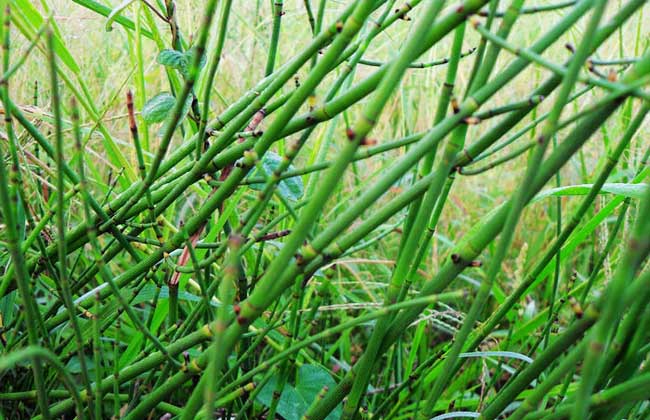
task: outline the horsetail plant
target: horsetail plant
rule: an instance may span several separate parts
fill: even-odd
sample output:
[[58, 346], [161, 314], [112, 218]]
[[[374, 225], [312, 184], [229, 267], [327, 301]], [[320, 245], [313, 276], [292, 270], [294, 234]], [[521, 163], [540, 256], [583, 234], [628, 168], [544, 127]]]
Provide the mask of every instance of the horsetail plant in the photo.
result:
[[[272, 1], [125, 1], [116, 6], [100, 0], [3, 0], [0, 96], [5, 123], [0, 133], [0, 418], [232, 418], [333, 419], [384, 418], [643, 419], [649, 414], [650, 313], [647, 309], [650, 197], [646, 117], [650, 108], [648, 35], [642, 24], [647, 2], [588, 0], [531, 3], [520, 0], [444, 0]], [[84, 13], [79, 23], [61, 16]], [[92, 43], [106, 49], [85, 50]]]

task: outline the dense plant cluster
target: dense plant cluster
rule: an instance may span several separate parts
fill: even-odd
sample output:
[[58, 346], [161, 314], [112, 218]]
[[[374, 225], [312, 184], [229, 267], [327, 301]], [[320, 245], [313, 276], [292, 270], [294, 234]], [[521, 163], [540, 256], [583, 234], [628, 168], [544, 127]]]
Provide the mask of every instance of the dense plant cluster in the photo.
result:
[[[0, 93], [4, 116], [0, 165], [1, 240], [0, 255], [0, 418], [224, 418], [343, 419], [368, 418], [650, 419], [650, 270], [650, 190], [647, 186], [649, 144], [641, 133], [650, 105], [650, 53], [643, 25], [645, 0], [579, 0], [534, 4], [518, 0], [385, 0], [270, 2], [150, 0], [113, 2], [74, 0], [74, 7], [101, 17], [107, 39], [124, 39], [133, 67], [121, 73], [109, 96], [92, 87], [79, 62], [83, 53], [67, 47], [65, 28], [49, 1], [3, 0], [2, 5], [2, 63]], [[242, 61], [226, 67], [225, 58], [244, 46], [241, 20], [252, 42], [253, 76]], [[415, 103], [405, 87], [417, 71], [415, 91], [434, 86]], [[187, 20], [179, 9], [191, 3], [196, 9]], [[246, 87], [239, 91], [228, 86], [233, 79]], [[483, 186], [472, 194], [470, 183]]]

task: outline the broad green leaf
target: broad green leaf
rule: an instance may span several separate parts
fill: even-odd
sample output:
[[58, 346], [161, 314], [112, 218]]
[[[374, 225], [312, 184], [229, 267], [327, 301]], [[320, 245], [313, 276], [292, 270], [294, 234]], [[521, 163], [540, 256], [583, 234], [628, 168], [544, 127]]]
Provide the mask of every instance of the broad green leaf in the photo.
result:
[[[181, 124], [191, 108], [193, 96], [189, 94], [181, 111], [180, 119], [178, 119], [177, 126]], [[173, 99], [173, 103], [165, 113], [163, 120], [169, 120], [173, 114], [172, 111], [176, 104], [176, 98], [172, 97]], [[166, 123], [160, 127], [159, 135], [162, 135], [166, 129]], [[167, 102], [167, 98], [162, 101]], [[145, 104], [145, 109], [147, 104]], [[144, 108], [143, 111], [144, 114]]]
[[132, 4], [136, 0], [125, 0], [114, 8], [112, 10], [107, 19], [106, 26], [105, 24], [106, 31], [112, 31], [112, 24], [121, 14], [126, 8]]
[[[307, 409], [317, 397], [321, 390], [326, 386], [332, 389], [336, 386], [336, 383], [329, 373], [322, 366], [305, 364], [299, 368], [297, 378], [296, 389], [303, 398]], [[333, 420], [341, 418], [342, 412], [342, 407], [340, 404], [325, 418], [328, 420]]]
[[292, 177], [281, 181], [278, 186], [280, 193], [285, 197], [293, 201], [298, 201], [302, 196], [304, 191], [301, 177]]
[[[18, 312], [18, 309], [16, 301], [17, 297], [16, 296], [17, 292], [13, 291], [0, 298], [0, 327], [6, 326], [12, 322], [15, 316]], [[6, 266], [7, 262], [5, 261], [0, 261], [0, 263]]]
[[[286, 384], [283, 388], [277, 408], [277, 413], [281, 415], [285, 420], [299, 420], [309, 407], [305, 403], [304, 398], [297, 392], [295, 388], [288, 384]], [[267, 407], [270, 407], [273, 399], [273, 394], [279, 379], [277, 373], [268, 381], [260, 391], [257, 397], [258, 402]]]
[[[177, 70], [186, 78], [188, 77], [190, 67], [194, 57], [196, 50], [193, 48], [184, 52], [168, 49], [166, 49], [160, 52], [157, 58], [158, 63]], [[205, 63], [205, 55], [201, 58], [200, 67], [203, 67]]]
[[148, 123], [156, 123], [164, 121], [167, 116], [176, 103], [176, 98], [169, 93], [164, 92], [155, 96], [146, 102], [142, 110], [142, 118]]
[[175, 50], [169, 49], [165, 49], [158, 54], [157, 61], [162, 65], [176, 69], [182, 72], [187, 71], [188, 64], [188, 60], [187, 55], [181, 52]]
[[[278, 404], [277, 413], [287, 420], [299, 420], [306, 412], [321, 390], [326, 386], [332, 388], [337, 384], [329, 373], [321, 367], [316, 365], [309, 365], [305, 364], [300, 367], [298, 371], [297, 382], [295, 388], [289, 384], [285, 384]], [[278, 382], [278, 376], [276, 373], [263, 387], [257, 397], [258, 402], [268, 407], [271, 405], [273, 393]], [[340, 404], [325, 418], [328, 420], [334, 420], [340, 418], [342, 413], [342, 408]]]
[[[601, 188], [600, 193], [609, 193], [621, 196], [637, 199], [641, 199], [646, 193], [648, 186], [647, 184], [612, 183], [611, 183], [606, 183]], [[587, 195], [593, 186], [593, 184], [580, 184], [582, 185], [565, 186], [546, 190], [538, 194], [531, 202], [535, 202], [551, 196]]]
[[[187, 70], [189, 70], [190, 66], [192, 63], [194, 59], [194, 57], [196, 53], [196, 48], [192, 47], [184, 53], [186, 59], [187, 65]], [[199, 69], [203, 68], [206, 62], [206, 55], [204, 54], [201, 58], [200, 62], [199, 63]], [[185, 77], [188, 74], [184, 74]]]
[[[301, 176], [297, 176], [295, 177], [287, 178], [280, 181], [278, 185], [279, 193], [284, 197], [293, 201], [299, 200], [302, 196], [304, 192], [304, 188]], [[269, 176], [280, 166], [282, 159], [279, 155], [273, 152], [267, 152], [261, 160], [261, 164], [256, 170], [252, 172], [251, 177]], [[260, 183], [255, 183], [250, 185], [251, 188], [258, 191], [263, 189], [264, 184]], [[292, 164], [287, 169], [289, 172], [295, 170]], [[260, 166], [263, 170], [263, 174], [258, 171]]]
[[[71, 373], [76, 374], [81, 373], [81, 365], [79, 357], [76, 355], [71, 357], [67, 365], [66, 366], [66, 370]], [[94, 373], [94, 361], [92, 357], [85, 357], [84, 359], [89, 373]]]

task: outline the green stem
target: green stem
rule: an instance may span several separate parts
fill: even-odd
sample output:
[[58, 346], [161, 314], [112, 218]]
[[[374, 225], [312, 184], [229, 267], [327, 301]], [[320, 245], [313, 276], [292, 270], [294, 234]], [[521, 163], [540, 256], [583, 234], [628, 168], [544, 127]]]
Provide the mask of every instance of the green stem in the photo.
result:
[[265, 72], [265, 76], [268, 76], [273, 73], [275, 64], [279, 40], [282, 17], [284, 13], [283, 10], [283, 0], [273, 0], [273, 25], [267, 61]]

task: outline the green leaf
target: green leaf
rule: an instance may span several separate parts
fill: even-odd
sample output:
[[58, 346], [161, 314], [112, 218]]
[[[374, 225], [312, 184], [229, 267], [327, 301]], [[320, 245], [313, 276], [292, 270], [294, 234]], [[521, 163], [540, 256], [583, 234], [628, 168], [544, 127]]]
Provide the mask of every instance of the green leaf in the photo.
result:
[[155, 96], [145, 103], [142, 112], [143, 119], [148, 123], [153, 123], [162, 122], [167, 116], [176, 103], [176, 98], [166, 91]]
[[[292, 385], [285, 384], [284, 388], [280, 397], [277, 408], [277, 413], [281, 415], [285, 420], [299, 420], [309, 407], [305, 403], [303, 398]], [[278, 382], [278, 375], [276, 374], [268, 381], [260, 391], [257, 397], [258, 402], [267, 407], [270, 407], [273, 399], [273, 394]]]
[[[18, 307], [16, 301], [17, 300], [16, 296], [17, 292], [13, 291], [0, 298], [0, 325], [4, 326], [9, 324], [13, 321], [15, 316], [18, 312]], [[7, 261], [0, 261], [6, 267]]]
[[[300, 176], [287, 178], [280, 181], [278, 185], [279, 193], [284, 197], [293, 201], [299, 200], [302, 196], [304, 192], [304, 185]], [[279, 155], [273, 152], [267, 152], [262, 159], [260, 167], [263, 169], [263, 174], [257, 169], [251, 173], [251, 177], [269, 176], [280, 166], [282, 159]], [[263, 189], [264, 184], [260, 183], [255, 183], [250, 185], [251, 188], [259, 191]], [[292, 164], [287, 169], [289, 172], [295, 170]]]
[[[331, 389], [337, 384], [325, 369], [317, 365], [305, 365], [299, 367], [296, 388], [286, 383], [278, 403], [277, 411], [285, 420], [300, 420], [325, 385]], [[279, 378], [276, 373], [263, 387], [257, 397], [258, 402], [259, 402], [267, 407], [271, 406], [273, 393], [276, 388]], [[342, 413], [342, 407], [340, 404], [325, 418], [328, 420], [335, 420], [340, 418]]]
[[105, 27], [107, 31], [112, 31], [112, 24], [121, 14], [126, 8], [132, 4], [136, 0], [125, 0], [114, 8], [108, 16], [107, 21]]
[[295, 201], [299, 200], [302, 195], [304, 190], [302, 180], [300, 176], [285, 179], [280, 182], [278, 187], [281, 194], [285, 197], [291, 200]]
[[[196, 54], [196, 48], [192, 47], [184, 53], [186, 60], [188, 64], [187, 69], [188, 71], [190, 67], [193, 62], [195, 54]], [[203, 68], [206, 62], [206, 56], [204, 53], [199, 63], [199, 69]], [[184, 75], [187, 76], [187, 74]]]
[[157, 58], [157, 62], [167, 67], [170, 67], [178, 70], [182, 72], [186, 72], [189, 64], [187, 54], [174, 50], [169, 49], [165, 49], [160, 52]]
[[[645, 195], [649, 184], [606, 183], [601, 188], [600, 193], [609, 193], [629, 198], [640, 199]], [[587, 195], [594, 184], [580, 184], [582, 185], [564, 186], [543, 191], [536, 196], [531, 202], [536, 202], [550, 196], [560, 196], [583, 195]]]
[[[299, 369], [297, 379], [296, 388], [298, 392], [304, 399], [307, 409], [316, 398], [325, 385], [330, 389], [333, 389], [336, 385], [336, 383], [327, 370], [317, 365], [312, 365], [304, 364]], [[342, 406], [339, 404], [326, 418], [326, 420], [333, 420], [341, 418], [342, 412]]]
[[[81, 363], [79, 357], [76, 355], [71, 357], [67, 365], [66, 366], [66, 370], [70, 373], [77, 374], [81, 373]], [[89, 373], [94, 373], [94, 360], [90, 357], [84, 357], [84, 360]]]
[[[193, 61], [196, 52], [195, 48], [191, 48], [189, 51], [181, 52], [176, 50], [166, 49], [160, 52], [157, 58], [158, 63], [177, 70], [186, 78], [188, 77], [190, 67]], [[206, 58], [204, 54], [198, 67], [202, 68], [205, 64]]]

